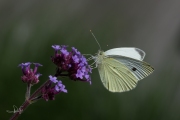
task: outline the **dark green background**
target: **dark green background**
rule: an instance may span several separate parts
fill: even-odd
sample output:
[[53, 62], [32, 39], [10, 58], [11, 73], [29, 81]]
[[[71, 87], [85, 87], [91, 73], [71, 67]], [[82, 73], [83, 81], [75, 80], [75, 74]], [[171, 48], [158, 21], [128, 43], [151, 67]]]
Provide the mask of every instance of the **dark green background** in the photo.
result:
[[99, 48], [97, 44], [89, 31], [91, 29], [97, 38], [103, 50], [119, 47], [136, 47], [140, 48], [146, 52], [146, 56], [145, 61], [151, 64], [155, 69], [154, 73], [140, 82], [136, 88], [130, 92], [120, 93], [112, 93], [106, 90], [101, 83], [97, 69], [93, 69], [92, 80], [92, 85], [82, 82], [76, 82], [66, 79], [62, 79], [68, 90], [68, 94], [59, 94], [54, 101], [46, 102], [43, 100], [29, 106], [27, 110], [19, 117], [19, 120], [179, 120], [180, 118], [180, 39], [180, 1], [176, 0], [111, 0], [103, 0], [101, 1], [93, 0], [19, 0], [0, 0], [0, 54], [1, 58], [0, 63], [0, 106], [0, 120], [8, 120], [12, 114], [6, 112], [6, 110], [13, 110], [13, 105], [19, 106], [23, 103], [26, 88], [26, 84], [22, 83], [20, 77], [22, 74], [20, 69], [16, 66], [22, 62], [38, 62], [45, 65], [38, 70], [44, 75], [40, 79], [40, 83], [32, 88], [33, 91], [41, 85], [47, 79], [49, 75], [55, 73], [55, 67], [49, 57], [54, 54], [51, 45], [56, 44], [74, 46], [82, 53], [87, 54], [95, 54]]

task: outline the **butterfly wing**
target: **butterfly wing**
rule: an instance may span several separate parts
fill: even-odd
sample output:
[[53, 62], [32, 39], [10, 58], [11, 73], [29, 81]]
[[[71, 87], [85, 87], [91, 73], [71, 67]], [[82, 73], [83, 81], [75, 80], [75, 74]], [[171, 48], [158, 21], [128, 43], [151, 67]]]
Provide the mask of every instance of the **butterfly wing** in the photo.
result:
[[98, 69], [100, 76], [101, 79], [103, 84], [109, 91], [114, 92], [123, 92], [128, 91], [136, 87], [138, 81], [131, 71], [123, 64], [116, 60], [112, 58], [104, 58], [102, 62], [98, 65]]
[[106, 56], [111, 55], [115, 55], [128, 57], [139, 60], [143, 60], [145, 56], [145, 52], [142, 50], [138, 48], [134, 48], [128, 47], [130, 48], [123, 47], [125, 48], [117, 48], [111, 49], [106, 51], [105, 54]]
[[149, 64], [143, 61], [138, 60], [130, 58], [123, 56], [111, 55], [107, 56], [113, 59], [115, 59], [127, 67], [134, 75], [138, 80], [140, 80], [146, 77], [151, 74], [154, 70], [154, 68]]

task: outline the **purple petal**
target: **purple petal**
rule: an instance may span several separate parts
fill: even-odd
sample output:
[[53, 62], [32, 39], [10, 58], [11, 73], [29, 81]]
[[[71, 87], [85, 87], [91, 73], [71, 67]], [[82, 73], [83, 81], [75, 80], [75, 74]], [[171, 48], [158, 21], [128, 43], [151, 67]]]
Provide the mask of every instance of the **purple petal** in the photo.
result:
[[65, 86], [64, 84], [60, 89], [60, 91], [67, 93], [67, 89], [66, 91]]
[[27, 63], [22, 63], [17, 66], [23, 68], [25, 67], [27, 67], [32, 63], [28, 62], [25, 62]]
[[55, 89], [58, 93], [60, 90], [60, 89], [58, 85], [55, 85]]
[[76, 53], [77, 51], [78, 50], [74, 47], [72, 47], [72, 51]]
[[84, 66], [84, 62], [83, 64], [82, 62], [78, 64], [79, 67], [83, 67]]
[[36, 67], [42, 66], [44, 66], [39, 63], [33, 63]]
[[69, 53], [66, 49], [62, 49], [60, 50], [62, 54], [63, 53], [65, 56], [69, 55]]
[[79, 63], [79, 57], [78, 59], [77, 55], [73, 55], [75, 56], [72, 56], [72, 58], [74, 61], [74, 63]]
[[39, 73], [35, 75], [37, 76], [35, 77], [39, 78], [39, 76], [43, 75]]
[[81, 55], [81, 53], [79, 51], [78, 52], [76, 48], [72, 47], [72, 51], [77, 55]]
[[87, 80], [91, 77], [89, 75], [86, 75], [84, 76]]
[[56, 51], [60, 50], [62, 48], [58, 45], [52, 45], [52, 48]]
[[67, 93], [67, 91], [68, 90], [65, 89], [61, 90], [62, 92]]
[[35, 65], [34, 72], [35, 73], [36, 73], [39, 66], [43, 66], [41, 64], [37, 63], [32, 63]]
[[86, 65], [87, 65], [87, 61], [85, 57], [82, 57], [81, 60], [81, 62], [85, 64]]
[[77, 72], [76, 76], [77, 78], [81, 78], [82, 79], [84, 74], [85, 73], [81, 72], [82, 71], [78, 69]]
[[63, 81], [58, 81], [57, 85], [60, 87], [63, 85], [62, 82]]
[[61, 45], [62, 49], [67, 49], [68, 46], [66, 45]]
[[86, 72], [86, 67], [85, 66], [81, 68], [81, 70], [83, 73]]

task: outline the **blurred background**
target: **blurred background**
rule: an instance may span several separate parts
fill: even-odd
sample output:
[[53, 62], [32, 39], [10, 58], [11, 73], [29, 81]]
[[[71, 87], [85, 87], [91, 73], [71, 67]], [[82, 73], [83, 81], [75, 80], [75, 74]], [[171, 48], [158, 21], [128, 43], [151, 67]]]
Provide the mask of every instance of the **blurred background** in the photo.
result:
[[76, 82], [66, 79], [61, 79], [68, 90], [68, 94], [59, 94], [54, 101], [47, 102], [42, 100], [29, 106], [25, 112], [20, 116], [18, 120], [180, 120], [180, 114], [180, 54], [180, 0], [174, 0], [111, 0], [113, 1], [106, 0], [102, 1], [90, 0], [38, 0], [0, 0], [0, 69], [0, 93], [1, 97], [0, 102], [0, 120], [8, 120], [12, 114], [6, 112], [6, 110], [13, 110], [13, 105], [19, 106], [23, 103], [26, 88], [26, 84], [22, 83], [20, 78], [22, 74], [20, 68], [17, 67], [19, 63], [30, 61], [31, 62], [38, 62], [44, 65], [38, 71], [43, 74], [38, 85], [33, 86], [32, 91], [38, 88], [43, 82], [47, 80], [48, 76], [55, 73], [55, 65], [51, 62], [50, 57], [54, 52], [50, 45], [56, 44], [74, 46], [82, 53], [87, 54], [95, 54], [99, 48], [93, 37], [89, 31], [91, 29], [100, 43], [103, 50], [119, 47], [138, 47], [146, 52], [145, 61], [151, 64], [155, 69], [154, 73], [143, 80], [139, 82], [138, 86], [132, 91], [123, 93], [111, 93], [105, 89], [101, 82], [97, 69], [94, 69], [92, 75], [92, 85], [82, 82]]

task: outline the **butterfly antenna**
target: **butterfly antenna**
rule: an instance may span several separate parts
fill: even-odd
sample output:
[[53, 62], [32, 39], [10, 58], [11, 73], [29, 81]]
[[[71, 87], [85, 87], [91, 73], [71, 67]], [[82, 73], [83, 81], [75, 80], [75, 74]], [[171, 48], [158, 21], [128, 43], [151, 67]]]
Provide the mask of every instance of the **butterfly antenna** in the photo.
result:
[[101, 47], [98, 41], [95, 36], [92, 32], [91, 29], [90, 31], [92, 35], [96, 41], [101, 51]]

